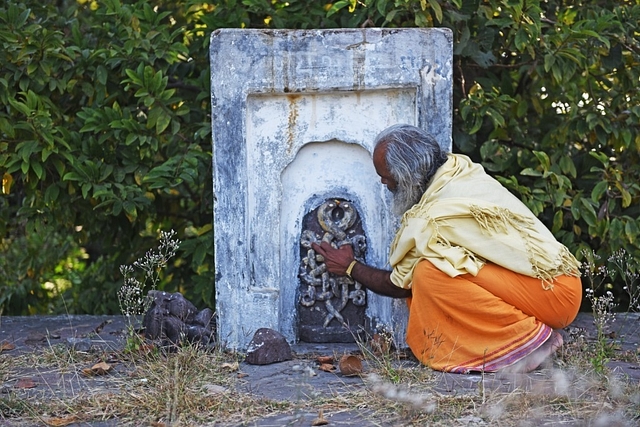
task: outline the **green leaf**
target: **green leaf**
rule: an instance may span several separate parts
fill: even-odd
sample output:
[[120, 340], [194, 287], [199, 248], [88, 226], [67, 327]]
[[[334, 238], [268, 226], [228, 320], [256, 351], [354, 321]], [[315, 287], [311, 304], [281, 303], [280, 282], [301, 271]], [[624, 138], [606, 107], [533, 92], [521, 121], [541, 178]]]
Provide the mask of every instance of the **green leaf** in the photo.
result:
[[582, 206], [581, 213], [582, 217], [588, 225], [592, 227], [596, 225], [597, 217], [595, 210], [592, 204], [585, 197], [580, 200]]
[[544, 171], [546, 171], [550, 170], [551, 166], [550, 158], [549, 157], [545, 152], [539, 151], [532, 151], [532, 152], [536, 157], [540, 163]]
[[387, 3], [387, 0], [378, 0], [376, 4], [376, 7], [378, 12], [381, 16], [385, 16], [385, 12]]
[[526, 50], [525, 49], [529, 40], [528, 34], [527, 33], [525, 29], [521, 27], [522, 28], [519, 28], [517, 32], [514, 40], [516, 48], [520, 51]]
[[545, 72], [548, 72], [554, 64], [556, 59], [554, 55], [550, 53], [549, 53], [545, 55], [544, 60], [544, 68]]
[[633, 243], [638, 241], [638, 236], [640, 233], [640, 229], [639, 231], [638, 225], [634, 219], [630, 218], [626, 221], [625, 228], [625, 235], [629, 243]]
[[158, 108], [159, 112], [156, 123], [156, 134], [160, 134], [165, 131], [171, 122], [171, 117], [163, 110], [159, 109]]
[[557, 210], [554, 215], [552, 227], [552, 233], [556, 234], [557, 233], [562, 229], [563, 221], [563, 214], [562, 210]]
[[28, 108], [26, 104], [22, 102], [20, 102], [12, 98], [8, 98], [8, 101], [11, 106], [23, 114], [29, 117], [32, 111], [30, 108]]
[[35, 161], [33, 162], [31, 162], [30, 166], [31, 168], [34, 172], [39, 180], [42, 178], [43, 174], [43, 170], [42, 166], [39, 162]]
[[632, 197], [628, 190], [624, 189], [626, 188], [621, 188], [622, 202], [622, 208], [626, 208], [630, 206], [632, 202]]
[[576, 168], [574, 163], [571, 157], [565, 155], [561, 157], [559, 162], [562, 172], [569, 175], [574, 178], [576, 178], [577, 174]]
[[543, 175], [542, 172], [539, 171], [532, 168], [524, 168], [520, 173], [520, 175], [529, 176], [537, 176], [541, 177]]
[[602, 196], [607, 191], [608, 187], [608, 182], [606, 181], [601, 181], [596, 184], [592, 190], [591, 194], [591, 198], [594, 202], [598, 202]]
[[329, 17], [341, 10], [343, 8], [350, 5], [350, 1], [346, 0], [340, 0], [336, 2], [335, 2], [329, 10], [326, 16]]
[[433, 11], [438, 22], [441, 23], [442, 21], [443, 16], [442, 9], [440, 5], [437, 0], [428, 0], [428, 2]]
[[57, 201], [59, 195], [60, 189], [58, 185], [56, 184], [51, 184], [46, 189], [44, 194], [44, 198], [45, 204], [49, 204], [53, 202]]
[[192, 262], [192, 266], [196, 267], [200, 265], [204, 262], [205, 257], [207, 253], [207, 248], [205, 245], [201, 244], [196, 247], [193, 257]]
[[122, 205], [126, 214], [130, 216], [135, 219], [137, 216], [137, 210], [135, 205], [133, 202], [126, 200]]
[[623, 233], [624, 228], [622, 222], [618, 218], [614, 218], [611, 222], [609, 229], [609, 233], [608, 233], [610, 241], [615, 241], [619, 240]]
[[118, 216], [122, 211], [123, 204], [122, 204], [121, 200], [117, 199], [113, 201], [113, 204], [111, 214], [115, 216]]
[[92, 187], [92, 184], [88, 182], [86, 182], [81, 185], [81, 187], [82, 195], [84, 199], [87, 199], [88, 194]]
[[79, 175], [78, 173], [74, 172], [67, 172], [63, 177], [63, 181], [84, 181], [84, 178]]
[[96, 69], [96, 76], [99, 83], [106, 86], [108, 74], [106, 69], [103, 65], [99, 65]]

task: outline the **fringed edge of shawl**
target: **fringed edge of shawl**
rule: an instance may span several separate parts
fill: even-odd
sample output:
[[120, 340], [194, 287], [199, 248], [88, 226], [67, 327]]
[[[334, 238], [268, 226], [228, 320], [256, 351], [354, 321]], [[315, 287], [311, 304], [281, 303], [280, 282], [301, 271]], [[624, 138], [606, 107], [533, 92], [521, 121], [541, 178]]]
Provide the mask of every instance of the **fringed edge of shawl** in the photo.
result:
[[469, 205], [470, 213], [483, 231], [490, 235], [494, 233], [508, 233], [508, 224], [522, 234], [526, 228], [531, 227], [534, 223], [531, 219], [519, 214], [513, 212], [506, 208], [499, 207], [487, 208], [482, 208], [476, 205]]
[[[508, 233], [508, 225], [523, 236], [528, 255], [528, 260], [531, 266], [533, 276], [541, 280], [543, 289], [552, 290], [554, 286], [554, 278], [560, 275], [564, 275], [576, 277], [580, 277], [579, 263], [567, 248], [559, 243], [560, 247], [558, 258], [553, 260], [549, 258], [549, 254], [531, 244], [531, 239], [527, 239], [528, 229], [535, 224], [532, 220], [522, 215], [513, 212], [508, 209], [499, 207], [491, 208], [483, 208], [476, 205], [470, 205], [470, 212], [483, 231], [490, 235], [494, 233]], [[545, 259], [549, 265], [556, 264], [557, 268], [544, 267], [540, 259]]]

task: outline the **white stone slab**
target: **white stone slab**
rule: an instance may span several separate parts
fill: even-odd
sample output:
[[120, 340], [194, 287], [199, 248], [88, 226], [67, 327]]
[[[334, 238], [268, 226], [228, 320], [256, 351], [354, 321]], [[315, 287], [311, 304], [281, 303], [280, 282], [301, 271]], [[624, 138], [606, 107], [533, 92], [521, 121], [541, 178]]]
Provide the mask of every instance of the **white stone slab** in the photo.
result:
[[[451, 148], [452, 78], [452, 38], [447, 29], [277, 30], [245, 30], [227, 29], [214, 32], [211, 39], [212, 122], [214, 167], [214, 213], [216, 292], [219, 337], [227, 348], [244, 349], [258, 328], [267, 327], [278, 330], [291, 342], [297, 341], [296, 322], [300, 235], [302, 217], [328, 198], [343, 198], [353, 201], [360, 210], [368, 243], [367, 262], [383, 269], [387, 264], [388, 249], [398, 220], [390, 214], [390, 196], [375, 173], [371, 159], [373, 138], [382, 130], [395, 123], [413, 124], [429, 130], [446, 150]], [[402, 302], [368, 293], [367, 315], [374, 326], [386, 325], [402, 340], [406, 325], [406, 305]]]

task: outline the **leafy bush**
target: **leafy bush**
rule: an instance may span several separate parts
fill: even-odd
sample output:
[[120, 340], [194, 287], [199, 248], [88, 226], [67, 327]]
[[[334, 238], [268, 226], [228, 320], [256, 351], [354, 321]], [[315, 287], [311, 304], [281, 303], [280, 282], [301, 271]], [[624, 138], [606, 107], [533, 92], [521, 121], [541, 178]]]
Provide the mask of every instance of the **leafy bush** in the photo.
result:
[[[0, 230], [5, 248], [11, 248], [16, 260], [3, 266], [9, 271], [1, 278], [5, 313], [18, 314], [45, 310], [41, 288], [50, 270], [63, 266], [68, 252], [86, 251], [89, 259], [75, 258], [86, 267], [82, 270], [68, 268], [65, 272], [71, 284], [61, 291], [66, 297], [66, 310], [74, 312], [117, 312], [118, 266], [132, 261], [155, 241], [161, 230], [175, 228], [185, 242], [180, 260], [169, 268], [160, 285], [184, 291], [197, 303], [213, 304], [211, 157], [208, 57], [201, 39], [194, 43], [196, 10], [182, 9], [163, 10], [162, 5], [139, 1], [127, 6], [115, 0], [96, 3], [68, 2], [58, 8], [48, 2], [26, 1], [0, 8], [0, 34], [2, 70], [0, 80], [0, 173], [3, 177], [3, 195], [0, 199]], [[49, 241], [55, 236], [71, 249], [43, 246], [36, 253], [25, 251], [41, 239]], [[42, 266], [40, 270], [27, 266], [34, 264]]]
[[25, 0], [0, 7], [0, 173], [3, 177], [0, 210], [1, 248], [0, 306], [9, 314], [57, 310], [43, 284], [57, 278], [69, 312], [118, 312], [116, 292], [122, 282], [117, 266], [130, 263], [154, 243], [161, 230], [176, 229], [182, 243], [174, 265], [169, 266], [158, 288], [182, 292], [197, 305], [214, 305], [208, 38], [213, 30], [224, 27], [260, 28], [413, 27], [447, 26], [454, 34], [454, 150], [470, 155], [520, 197], [578, 257], [588, 247], [605, 258], [620, 249], [639, 259], [640, 95], [638, 84], [640, 77], [640, 6], [637, 1], [411, 0], [340, 0], [332, 3], [296, 0], [226, 0], [210, 4], [187, 0], [131, 1], [124, 5], [120, 0], [40, 2]]

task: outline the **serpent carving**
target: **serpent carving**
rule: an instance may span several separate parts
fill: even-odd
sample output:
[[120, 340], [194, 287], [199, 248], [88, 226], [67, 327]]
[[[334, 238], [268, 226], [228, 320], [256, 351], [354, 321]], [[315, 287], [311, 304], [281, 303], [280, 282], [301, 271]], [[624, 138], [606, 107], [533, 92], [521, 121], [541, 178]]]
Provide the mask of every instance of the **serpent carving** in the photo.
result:
[[326, 310], [326, 315], [323, 323], [326, 328], [334, 318], [344, 326], [345, 321], [341, 313], [350, 301], [357, 306], [364, 306], [366, 302], [366, 294], [361, 284], [346, 276], [335, 276], [327, 272], [323, 257], [313, 250], [311, 243], [327, 242], [336, 249], [348, 243], [352, 245], [356, 259], [362, 260], [366, 250], [366, 238], [361, 234], [357, 234], [353, 227], [358, 218], [357, 210], [348, 201], [328, 200], [317, 209], [317, 220], [322, 232], [315, 232], [310, 229], [302, 230], [300, 244], [307, 254], [301, 258], [299, 277], [306, 287], [300, 294], [300, 305], [307, 307], [312, 307], [321, 302]]

